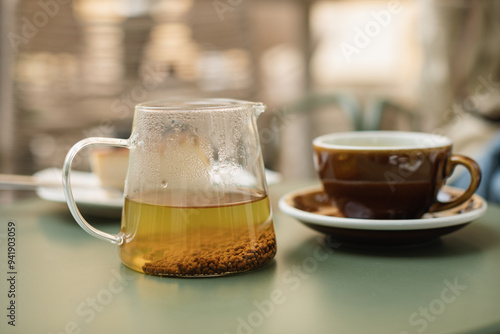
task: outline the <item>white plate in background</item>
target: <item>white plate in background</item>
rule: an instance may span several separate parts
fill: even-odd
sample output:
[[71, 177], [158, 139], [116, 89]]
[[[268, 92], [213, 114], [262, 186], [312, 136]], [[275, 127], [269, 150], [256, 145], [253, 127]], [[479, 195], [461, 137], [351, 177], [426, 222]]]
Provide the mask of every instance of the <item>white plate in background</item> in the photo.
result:
[[[123, 193], [118, 190], [110, 190], [102, 188], [99, 180], [96, 175], [88, 172], [71, 171], [71, 180], [73, 195], [82, 214], [89, 214], [96, 216], [111, 218], [120, 218], [123, 203]], [[37, 195], [43, 199], [55, 202], [67, 203], [62, 188], [62, 169], [50, 168], [39, 171], [33, 175], [38, 181], [61, 184], [61, 187], [38, 187], [36, 191]]]

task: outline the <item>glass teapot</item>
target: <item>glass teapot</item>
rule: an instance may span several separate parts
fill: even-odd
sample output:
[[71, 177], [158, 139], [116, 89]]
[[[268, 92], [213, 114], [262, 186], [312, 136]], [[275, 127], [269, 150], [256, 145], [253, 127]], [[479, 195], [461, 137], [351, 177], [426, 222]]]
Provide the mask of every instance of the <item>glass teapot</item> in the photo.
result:
[[[68, 152], [63, 169], [63, 185], [69, 209], [80, 226], [91, 235], [118, 245], [122, 262], [132, 269], [152, 275], [193, 277], [226, 275], [251, 270], [262, 266], [271, 261], [277, 251], [272, 216], [256, 122], [258, 115], [265, 110], [264, 104], [230, 99], [185, 99], [146, 103], [136, 105], [132, 133], [130, 139], [98, 138], [88, 138], [79, 142]], [[72, 160], [82, 148], [95, 145], [108, 145], [130, 149], [127, 175], [125, 183], [125, 196], [120, 233], [116, 235], [103, 232], [94, 228], [82, 217], [75, 203], [71, 189], [70, 178]]]

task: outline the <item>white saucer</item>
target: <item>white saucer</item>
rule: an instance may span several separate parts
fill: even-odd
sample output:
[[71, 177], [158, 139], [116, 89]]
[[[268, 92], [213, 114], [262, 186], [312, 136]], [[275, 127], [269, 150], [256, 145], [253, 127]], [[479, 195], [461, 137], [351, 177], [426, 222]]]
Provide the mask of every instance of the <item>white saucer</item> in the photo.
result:
[[[450, 233], [464, 226], [483, 215], [487, 208], [486, 201], [477, 194], [473, 195], [466, 203], [453, 209], [434, 213], [428, 213], [419, 219], [357, 219], [343, 217], [333, 203], [328, 199], [321, 186], [316, 186], [291, 192], [283, 196], [279, 202], [279, 208], [286, 214], [296, 219], [315, 230], [331, 235], [337, 238], [352, 242], [401, 243], [424, 241]], [[461, 189], [445, 186], [440, 193], [440, 200], [457, 196], [464, 191]]]

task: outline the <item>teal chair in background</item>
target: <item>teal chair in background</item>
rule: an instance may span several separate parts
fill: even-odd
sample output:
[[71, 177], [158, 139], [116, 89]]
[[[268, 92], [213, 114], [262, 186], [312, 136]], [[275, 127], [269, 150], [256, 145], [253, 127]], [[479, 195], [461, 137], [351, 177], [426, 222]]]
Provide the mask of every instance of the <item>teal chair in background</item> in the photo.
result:
[[[285, 177], [298, 178], [309, 178], [315, 175], [314, 169], [312, 165], [312, 159], [302, 159], [312, 155], [312, 146], [304, 143], [310, 143], [314, 136], [324, 134], [318, 131], [307, 117], [318, 111], [330, 107], [335, 107], [335, 111], [341, 111], [340, 117], [345, 117], [349, 126], [349, 131], [386, 130], [403, 130], [420, 131], [420, 120], [416, 113], [401, 106], [388, 99], [382, 98], [373, 99], [362, 107], [357, 97], [351, 93], [345, 93], [327, 94], [313, 93], [305, 96], [296, 102], [281, 108], [281, 115], [286, 119], [290, 116], [304, 116], [302, 129], [296, 123], [294, 128], [296, 132], [282, 136], [287, 126], [286, 122], [281, 122], [281, 126], [277, 128], [280, 133], [274, 136], [278, 139], [271, 143], [266, 143], [273, 147], [266, 147], [266, 165], [273, 169], [279, 170]], [[404, 120], [405, 129], [391, 127], [400, 124], [395, 119]]]

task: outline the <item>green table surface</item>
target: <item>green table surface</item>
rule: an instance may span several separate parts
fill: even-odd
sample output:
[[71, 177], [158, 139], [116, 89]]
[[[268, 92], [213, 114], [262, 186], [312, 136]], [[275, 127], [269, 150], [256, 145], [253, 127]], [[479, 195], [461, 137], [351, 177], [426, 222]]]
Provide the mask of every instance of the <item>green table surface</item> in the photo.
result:
[[[341, 244], [329, 244], [325, 237], [280, 212], [277, 206], [278, 199], [287, 192], [312, 183], [286, 183], [270, 186], [278, 245], [278, 255], [270, 265], [249, 273], [218, 278], [186, 279], [149, 276], [128, 269], [119, 260], [117, 246], [91, 237], [74, 222], [65, 205], [36, 199], [25, 200], [0, 209], [0, 333], [319, 333], [500, 333], [500, 208], [490, 205], [485, 216], [456, 232], [424, 246], [388, 249], [354, 248]], [[15, 297], [9, 296], [8, 239], [8, 222], [14, 222], [16, 228]], [[90, 219], [95, 227], [114, 233], [119, 230], [119, 221]], [[8, 324], [9, 307], [12, 299], [15, 303], [15, 327]]]

